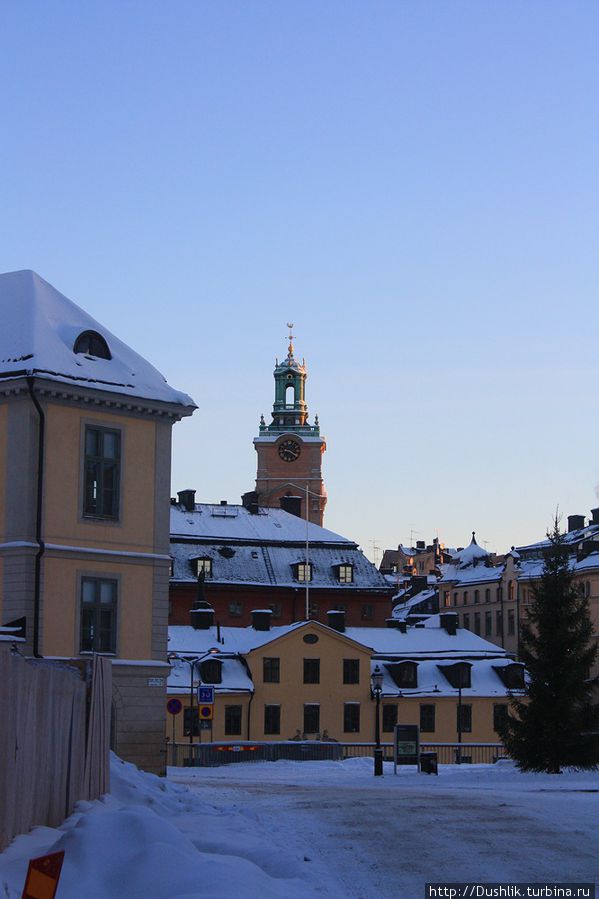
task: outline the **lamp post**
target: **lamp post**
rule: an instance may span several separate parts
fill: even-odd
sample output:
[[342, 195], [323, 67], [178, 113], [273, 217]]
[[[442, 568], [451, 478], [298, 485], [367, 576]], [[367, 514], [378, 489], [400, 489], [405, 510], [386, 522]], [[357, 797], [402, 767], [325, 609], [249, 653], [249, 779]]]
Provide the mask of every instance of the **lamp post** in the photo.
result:
[[194, 715], [193, 717], [194, 701], [194, 676], [195, 666], [212, 653], [218, 650], [212, 650], [198, 657], [189, 658], [185, 656], [172, 652], [168, 654], [167, 658], [169, 662], [174, 660], [184, 662], [190, 666], [190, 693], [189, 706], [190, 710], [189, 717], [189, 760], [190, 766], [193, 758]]
[[374, 762], [374, 776], [383, 776], [383, 753], [380, 740], [380, 702], [383, 685], [384, 675], [377, 663], [371, 677], [372, 690], [376, 700], [375, 721], [375, 739]]

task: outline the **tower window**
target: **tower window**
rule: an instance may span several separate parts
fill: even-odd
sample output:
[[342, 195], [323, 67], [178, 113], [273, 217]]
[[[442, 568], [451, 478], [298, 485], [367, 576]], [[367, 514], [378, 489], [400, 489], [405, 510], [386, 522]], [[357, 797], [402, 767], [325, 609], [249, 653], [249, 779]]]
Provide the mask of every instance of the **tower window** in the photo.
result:
[[293, 384], [288, 384], [286, 388], [285, 395], [285, 406], [293, 408], [295, 404], [295, 388]]

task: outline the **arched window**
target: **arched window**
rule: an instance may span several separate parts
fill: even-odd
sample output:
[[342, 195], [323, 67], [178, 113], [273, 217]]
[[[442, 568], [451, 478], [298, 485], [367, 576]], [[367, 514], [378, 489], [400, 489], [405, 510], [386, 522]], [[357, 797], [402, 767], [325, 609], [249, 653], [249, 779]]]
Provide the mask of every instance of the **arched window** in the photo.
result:
[[295, 402], [295, 388], [293, 384], [288, 384], [285, 391], [285, 406], [293, 406]]
[[509, 581], [508, 588], [508, 596], [509, 600], [514, 600], [515, 598], [515, 585], [514, 581]]
[[103, 336], [96, 332], [89, 330], [81, 333], [75, 342], [73, 350], [77, 354], [83, 354], [99, 358], [110, 360], [112, 357], [106, 341]]

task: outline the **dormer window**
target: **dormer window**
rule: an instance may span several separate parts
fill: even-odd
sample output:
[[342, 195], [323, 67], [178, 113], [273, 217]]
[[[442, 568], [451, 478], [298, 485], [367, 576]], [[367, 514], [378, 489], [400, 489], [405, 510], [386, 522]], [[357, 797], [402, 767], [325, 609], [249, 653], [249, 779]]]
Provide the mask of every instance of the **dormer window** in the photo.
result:
[[197, 577], [203, 572], [204, 577], [208, 578], [212, 577], [212, 560], [208, 557], [202, 557], [194, 560], [194, 571]]
[[397, 663], [389, 664], [385, 665], [391, 676], [394, 682], [400, 689], [405, 688], [417, 688], [417, 663], [410, 661], [404, 661]]
[[80, 354], [108, 360], [112, 358], [108, 345], [104, 337], [97, 332], [89, 330], [81, 333], [75, 342], [73, 350], [76, 354]]
[[295, 570], [295, 577], [297, 581], [304, 582], [310, 582], [313, 578], [312, 565], [313, 564], [309, 563], [300, 562], [295, 564], [294, 568]]
[[514, 663], [503, 666], [492, 666], [504, 685], [509, 690], [520, 690], [524, 689], [524, 665], [517, 663]]
[[207, 684], [222, 684], [222, 661], [218, 659], [207, 659], [209, 660], [202, 661], [199, 666], [201, 681]]
[[471, 688], [471, 663], [463, 662], [458, 662], [450, 665], [438, 665], [439, 669], [448, 681], [452, 687], [458, 689]]
[[336, 566], [337, 570], [337, 578], [340, 584], [349, 584], [353, 582], [353, 565], [349, 564], [340, 564]]

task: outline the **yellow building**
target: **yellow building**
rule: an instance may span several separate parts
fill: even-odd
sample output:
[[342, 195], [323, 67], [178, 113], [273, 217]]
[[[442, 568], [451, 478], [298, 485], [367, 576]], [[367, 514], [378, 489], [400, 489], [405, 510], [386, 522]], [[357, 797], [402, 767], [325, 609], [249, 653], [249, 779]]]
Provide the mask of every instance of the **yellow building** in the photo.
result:
[[22, 271], [0, 275], [0, 306], [2, 313], [0, 384], [0, 622], [26, 619], [26, 653], [51, 658], [85, 657], [97, 651], [113, 658], [112, 746], [123, 757], [156, 771], [164, 767], [163, 749], [168, 601], [171, 430], [174, 423], [195, 410], [191, 398], [169, 387], [161, 373], [32, 271]]
[[[331, 740], [346, 743], [374, 741], [376, 707], [371, 690], [372, 669], [378, 664], [384, 674], [381, 721], [383, 738], [390, 741], [395, 723], [419, 724], [423, 742], [456, 743], [459, 729], [464, 743], [496, 743], [499, 739], [497, 729], [506, 712], [510, 694], [522, 691], [523, 669], [503, 651], [468, 631], [457, 629], [455, 613], [433, 616], [422, 625], [381, 628], [345, 628], [343, 612], [329, 612], [329, 626], [309, 620], [286, 626], [270, 627], [270, 610], [254, 611], [254, 625], [247, 628], [214, 628], [211, 609], [202, 609], [194, 625], [169, 627], [169, 647], [173, 666], [168, 687], [169, 697], [179, 699], [185, 713], [174, 716], [167, 725], [167, 737], [180, 743], [188, 740], [193, 726], [193, 740], [207, 742], [229, 740], [277, 741], [294, 739]], [[199, 722], [196, 693], [200, 685], [213, 685], [215, 696], [212, 721]]]

